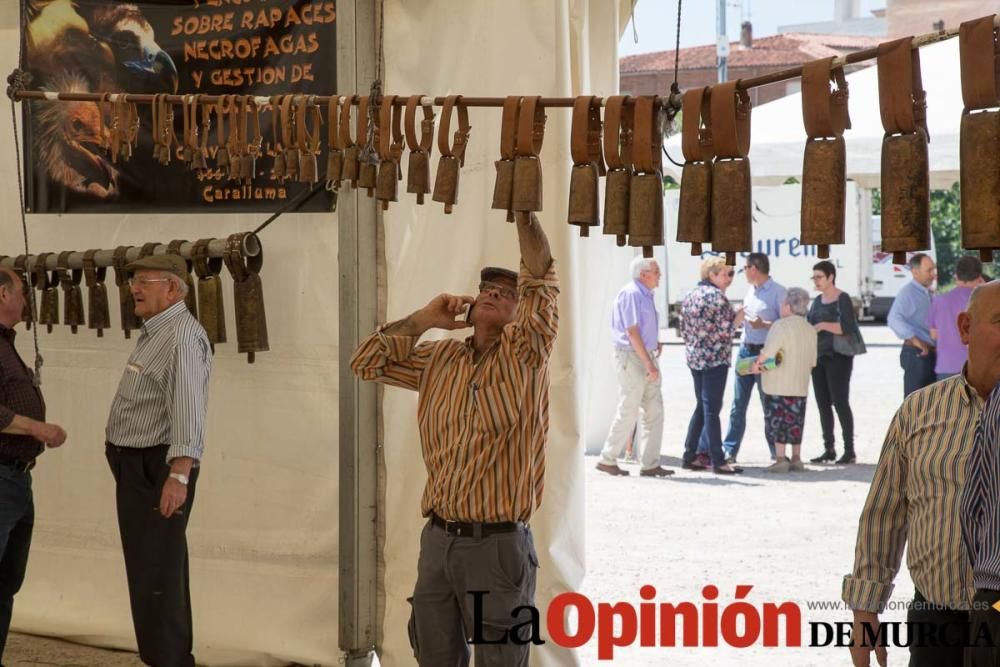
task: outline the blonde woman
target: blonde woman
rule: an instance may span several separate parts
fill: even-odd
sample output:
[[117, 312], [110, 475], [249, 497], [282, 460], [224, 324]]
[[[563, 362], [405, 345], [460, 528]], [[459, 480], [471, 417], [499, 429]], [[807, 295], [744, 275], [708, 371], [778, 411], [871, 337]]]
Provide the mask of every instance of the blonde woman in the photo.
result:
[[743, 312], [734, 310], [725, 294], [735, 275], [734, 268], [726, 265], [723, 257], [711, 256], [701, 263], [701, 279], [696, 288], [683, 299], [681, 311], [681, 334], [684, 340], [687, 364], [692, 373], [697, 404], [689, 424], [683, 459], [683, 468], [703, 471], [707, 466], [696, 460], [700, 442], [708, 452], [713, 472], [722, 475], [730, 475], [742, 472], [740, 468], [726, 463], [722, 445], [720, 414], [732, 353], [732, 341], [736, 330], [743, 322]]

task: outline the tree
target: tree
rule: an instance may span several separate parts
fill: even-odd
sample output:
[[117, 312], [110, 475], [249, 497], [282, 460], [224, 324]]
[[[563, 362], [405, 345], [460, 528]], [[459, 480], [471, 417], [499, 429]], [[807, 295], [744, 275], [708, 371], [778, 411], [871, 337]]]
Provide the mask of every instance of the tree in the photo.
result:
[[[938, 286], [950, 285], [954, 280], [954, 273], [958, 257], [965, 254], [961, 246], [961, 206], [959, 182], [955, 182], [948, 190], [932, 190], [930, 196], [930, 219], [936, 250], [938, 270]], [[872, 189], [872, 202], [873, 214], [881, 214], [881, 194], [879, 189]]]

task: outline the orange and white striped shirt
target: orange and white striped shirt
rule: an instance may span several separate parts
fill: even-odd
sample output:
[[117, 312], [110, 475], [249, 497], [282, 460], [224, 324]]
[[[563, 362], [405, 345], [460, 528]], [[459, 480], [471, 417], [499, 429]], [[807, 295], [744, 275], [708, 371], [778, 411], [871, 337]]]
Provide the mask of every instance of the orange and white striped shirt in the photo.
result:
[[522, 262], [518, 282], [519, 299], [514, 322], [507, 325], [497, 343], [474, 362], [471, 336], [463, 341], [452, 339], [417, 343], [418, 337], [386, 335], [383, 326], [362, 341], [352, 358], [351, 367], [360, 378], [418, 391], [418, 422], [424, 460], [428, 475], [420, 509], [425, 517], [433, 512], [446, 520], [487, 523], [528, 520], [542, 499], [548, 425], [549, 359], [558, 327], [558, 281], [554, 259], [543, 279], [534, 279]]

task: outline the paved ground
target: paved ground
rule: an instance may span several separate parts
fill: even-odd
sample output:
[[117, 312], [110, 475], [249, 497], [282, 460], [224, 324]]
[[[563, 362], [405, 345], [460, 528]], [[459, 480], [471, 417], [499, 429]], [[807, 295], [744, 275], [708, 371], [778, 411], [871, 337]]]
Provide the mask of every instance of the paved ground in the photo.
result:
[[[744, 476], [723, 478], [679, 469], [688, 418], [694, 406], [691, 379], [683, 365], [683, 348], [670, 345], [664, 354], [664, 387], [667, 421], [663, 451], [667, 465], [676, 466], [677, 474], [669, 480], [639, 479], [633, 463], [631, 478], [613, 478], [587, 467], [587, 577], [582, 591], [595, 601], [640, 603], [639, 588], [646, 584], [656, 587], [655, 603], [705, 602], [701, 589], [709, 583], [719, 588], [719, 613], [734, 599], [737, 584], [754, 586], [746, 599], [759, 608], [763, 603], [793, 601], [802, 607], [803, 644], [809, 644], [809, 621], [828, 622], [849, 620], [850, 612], [807, 610], [806, 602], [839, 601], [842, 576], [851, 570], [858, 516], [868, 490], [884, 432], [902, 397], [902, 373], [898, 365], [898, 351], [885, 327], [863, 329], [870, 351], [855, 364], [852, 392], [859, 466], [810, 465], [807, 474], [775, 476], [760, 471], [769, 461], [759, 402], [752, 401], [740, 462], [746, 469]], [[615, 651], [613, 664], [632, 667], [710, 665], [823, 667], [850, 664], [846, 649], [826, 648], [636, 648]], [[809, 399], [804, 454], [815, 457], [823, 450], [815, 402]], [[902, 601], [912, 598], [913, 588], [904, 567], [892, 599]], [[581, 664], [599, 665], [595, 641], [581, 648]], [[905, 649], [890, 650], [890, 664], [906, 664]], [[904, 620], [905, 611], [886, 615], [887, 620]], [[730, 379], [724, 411], [728, 414], [732, 385]]]
[[[705, 602], [701, 589], [709, 583], [719, 587], [719, 613], [733, 600], [737, 584], [753, 586], [746, 599], [759, 608], [765, 602], [795, 601], [802, 607], [804, 644], [809, 642], [809, 621], [833, 622], [849, 619], [849, 612], [808, 610], [807, 602], [838, 601], [842, 576], [851, 569], [858, 514], [864, 501], [886, 426], [901, 399], [901, 372], [898, 365], [898, 350], [885, 328], [864, 328], [870, 352], [858, 360], [852, 385], [852, 403], [855, 411], [859, 465], [847, 467], [813, 466], [804, 474], [773, 477], [759, 471], [768, 463], [759, 403], [753, 400], [748, 417], [748, 433], [740, 460], [748, 469], [740, 478], [720, 478], [710, 474], [680, 471], [670, 480], [641, 479], [631, 478], [611, 478], [588, 467], [587, 562], [589, 574], [582, 591], [595, 601], [640, 603], [639, 588], [648, 583], [656, 588], [655, 602]], [[582, 665], [612, 664], [632, 667], [710, 665], [825, 667], [850, 663], [845, 649], [821, 648], [788, 649], [755, 647], [743, 650], [715, 648], [633, 648], [616, 651], [613, 663], [598, 662], [595, 641], [579, 650]], [[7, 666], [131, 667], [140, 663], [130, 654], [98, 650], [46, 639], [12, 636], [5, 658]], [[690, 376], [683, 364], [683, 348], [668, 345], [663, 358], [667, 425], [663, 450], [667, 465], [678, 466], [687, 421], [694, 404]], [[805, 452], [812, 457], [821, 451], [817, 413], [811, 401], [807, 415]], [[904, 568], [892, 600], [904, 601], [912, 597], [912, 585]], [[890, 652], [890, 664], [906, 664], [905, 651]], [[886, 619], [902, 620], [904, 612], [893, 612]]]

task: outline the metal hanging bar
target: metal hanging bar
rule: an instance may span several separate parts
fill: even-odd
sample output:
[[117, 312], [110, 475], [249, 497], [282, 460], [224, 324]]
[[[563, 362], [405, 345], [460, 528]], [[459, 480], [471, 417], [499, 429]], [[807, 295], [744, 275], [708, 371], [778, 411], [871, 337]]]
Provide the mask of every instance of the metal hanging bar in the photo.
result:
[[[249, 233], [244, 237], [242, 250], [245, 257], [253, 257], [259, 255], [261, 248], [258, 236]], [[208, 245], [208, 256], [212, 258], [221, 258], [225, 254], [227, 239], [212, 239]], [[114, 250], [99, 250], [94, 256], [96, 267], [111, 267], [112, 263]], [[83, 252], [72, 252], [68, 259], [68, 269], [83, 269]], [[180, 245], [179, 254], [186, 259], [191, 259], [192, 242], [186, 241]], [[57, 269], [58, 253], [52, 253], [46, 258], [45, 268], [49, 270]], [[133, 261], [139, 258], [141, 246], [132, 246], [126, 253], [127, 261]], [[7, 256], [0, 260], [0, 267], [14, 269], [14, 263], [17, 256]], [[168, 254], [168, 244], [160, 244], [155, 247], [153, 254], [157, 255]], [[26, 269], [29, 273], [35, 266], [37, 255], [32, 254], [27, 258]]]

